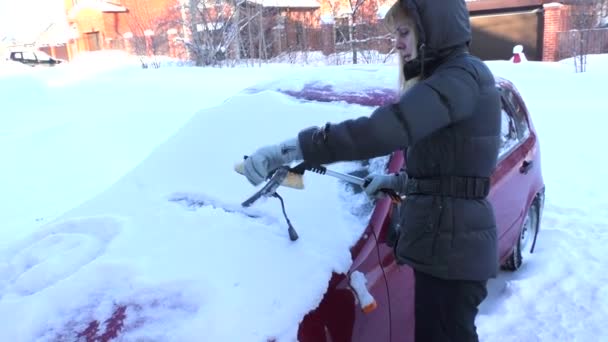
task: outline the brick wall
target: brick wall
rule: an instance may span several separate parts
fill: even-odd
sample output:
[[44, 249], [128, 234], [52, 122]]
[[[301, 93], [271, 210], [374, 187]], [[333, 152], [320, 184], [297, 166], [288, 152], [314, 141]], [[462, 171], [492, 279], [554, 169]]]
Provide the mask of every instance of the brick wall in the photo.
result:
[[128, 24], [127, 17], [128, 13], [103, 13], [104, 25], [104, 34], [105, 38], [117, 39], [121, 38], [124, 33], [131, 31]]
[[40, 50], [45, 52], [51, 56], [55, 58], [66, 60], [70, 59], [69, 58], [68, 51], [68, 47], [65, 45], [61, 45], [59, 46], [44, 46], [39, 48]]
[[581, 31], [571, 30], [573, 28], [571, 15], [572, 7], [570, 6], [558, 3], [550, 3], [544, 5], [544, 23], [543, 46], [543, 61], [555, 61], [561, 59], [572, 57], [575, 53], [576, 49], [575, 42], [581, 40], [581, 34], [584, 38], [585, 50], [589, 53], [604, 53], [608, 52], [608, 29], [589, 29]]
[[[73, 12], [70, 18], [70, 24], [74, 24], [77, 28], [79, 37], [70, 43], [70, 49], [74, 52], [101, 49], [123, 49], [129, 52], [134, 52], [135, 42], [145, 42], [147, 55], [151, 53], [150, 46], [161, 49], [163, 53], [171, 52], [177, 56], [185, 53], [168, 38], [173, 38], [181, 29], [180, 21], [181, 17], [177, 0], [124, 0], [123, 3], [129, 12], [110, 12], [104, 13], [96, 8], [83, 8], [75, 12], [71, 11], [72, 7], [71, 1], [65, 1], [67, 13]], [[146, 30], [155, 31], [153, 36], [143, 37]], [[125, 38], [126, 33], [130, 33], [132, 38]], [[93, 41], [98, 41], [98, 44], [92, 44]]]
[[559, 48], [558, 32], [560, 32], [568, 29], [568, 6], [558, 3], [549, 3], [543, 5], [544, 9], [544, 24], [542, 61], [554, 61], [558, 60]]

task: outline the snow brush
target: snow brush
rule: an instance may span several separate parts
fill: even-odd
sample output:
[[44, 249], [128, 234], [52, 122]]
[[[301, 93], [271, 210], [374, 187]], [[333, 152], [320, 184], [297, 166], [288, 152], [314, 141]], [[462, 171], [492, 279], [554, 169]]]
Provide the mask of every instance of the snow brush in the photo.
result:
[[[259, 199], [265, 197], [274, 197], [279, 199], [281, 203], [282, 212], [288, 226], [288, 232], [291, 241], [296, 241], [299, 237], [287, 215], [283, 199], [276, 191], [279, 186], [283, 185], [297, 189], [303, 189], [303, 185], [302, 176], [291, 172], [289, 167], [283, 166], [271, 172], [265, 185], [241, 204], [244, 208], [250, 206]], [[244, 175], [244, 162], [240, 162], [233, 167], [237, 173]], [[247, 155], [243, 158], [246, 159]]]
[[[283, 167], [287, 169], [287, 175], [281, 183], [280, 186], [290, 187], [296, 189], [304, 189], [304, 185], [303, 176], [306, 171], [314, 172], [319, 174], [326, 175], [342, 180], [346, 182], [358, 185], [362, 188], [366, 188], [372, 180], [358, 177], [348, 174], [333, 171], [322, 165], [314, 164], [304, 161], [294, 167]], [[401, 196], [391, 189], [380, 189], [380, 191], [389, 196], [394, 201], [400, 202]], [[235, 171], [241, 174], [244, 174], [244, 164], [242, 162], [235, 165]]]
[[[298, 239], [298, 235], [291, 223], [286, 213], [283, 199], [276, 191], [279, 186], [283, 186], [298, 189], [304, 189], [303, 175], [305, 171], [309, 171], [324, 175], [331, 176], [350, 183], [358, 185], [364, 188], [368, 185], [371, 180], [358, 177], [330, 170], [324, 166], [309, 163], [304, 161], [294, 167], [283, 166], [271, 172], [266, 183], [263, 187], [242, 203], [243, 208], [251, 206], [254, 202], [263, 197], [275, 197], [280, 200], [284, 217], [288, 225], [290, 239], [294, 241]], [[401, 196], [391, 189], [380, 189], [380, 191], [389, 196], [394, 203], [402, 202]], [[240, 162], [233, 167], [237, 173], [244, 175], [244, 162]], [[244, 159], [248, 158], [245, 155]]]

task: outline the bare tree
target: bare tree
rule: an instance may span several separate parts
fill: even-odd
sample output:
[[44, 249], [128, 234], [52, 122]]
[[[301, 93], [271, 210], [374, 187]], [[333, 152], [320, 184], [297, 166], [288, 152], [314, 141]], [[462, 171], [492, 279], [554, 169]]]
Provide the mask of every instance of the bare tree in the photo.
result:
[[[281, 18], [278, 10], [273, 7], [265, 7], [262, 0], [247, 0], [242, 5], [241, 11], [248, 19], [241, 22], [243, 23], [241, 32], [242, 36], [242, 41], [247, 43], [243, 45], [244, 55], [253, 63], [256, 58], [258, 62], [261, 66], [262, 61], [267, 61], [270, 56], [270, 49], [273, 47], [274, 39], [268, 39], [268, 36], [274, 37], [277, 26], [276, 24]], [[277, 39], [277, 43], [280, 43], [280, 39]]]
[[[137, 0], [136, 7], [137, 17], [130, 21], [131, 28], [134, 35], [132, 41], [134, 49], [140, 56], [161, 54], [176, 47], [169, 40], [167, 31], [170, 27], [171, 36], [181, 32], [174, 40], [182, 43], [197, 66], [230, 64], [234, 65], [244, 59], [251, 63], [266, 61], [275, 53], [292, 52], [299, 57], [301, 53], [306, 61], [310, 46], [317, 46], [322, 39], [320, 29], [307, 27], [313, 13], [303, 12], [290, 12], [278, 6], [265, 6], [263, 0], [183, 0], [174, 9], [174, 13], [160, 21], [156, 8], [149, 8], [151, 1]], [[372, 50], [376, 40], [387, 40], [387, 32], [378, 29], [378, 25], [366, 23], [367, 19], [376, 15], [375, 2], [364, 0], [328, 0], [336, 17], [341, 17], [334, 31], [333, 43], [341, 48], [345, 60], [350, 51], [353, 64], [374, 62], [384, 57]], [[284, 44], [283, 39], [291, 40], [295, 32], [295, 42]]]
[[352, 63], [356, 65], [358, 61], [357, 54], [357, 47], [355, 39], [357, 35], [356, 28], [359, 10], [365, 2], [367, 0], [348, 0], [347, 4], [348, 8], [346, 9], [342, 8], [343, 1], [337, 0], [329, 0], [328, 2], [331, 9], [338, 22], [338, 29], [336, 33], [338, 44], [343, 44], [345, 43], [350, 45], [350, 49], [352, 53]]
[[[182, 40], [194, 57], [196, 66], [217, 65], [226, 60], [238, 61], [246, 55], [250, 57], [255, 48], [254, 32], [250, 32], [261, 23], [262, 8], [254, 9], [250, 6], [246, 6], [246, 0], [189, 0], [188, 7], [189, 16], [185, 19], [192, 34], [189, 40], [185, 36]], [[243, 44], [242, 35], [246, 36], [249, 47]]]
[[569, 0], [570, 12], [569, 17], [571, 29], [570, 34], [570, 46], [574, 60], [575, 72], [586, 72], [587, 56], [593, 46], [591, 38], [593, 31], [598, 25], [602, 14], [606, 11], [608, 4], [608, 0]]
[[170, 50], [167, 30], [180, 20], [180, 15], [177, 8], [154, 8], [148, 1], [142, 0], [131, 2], [130, 7], [132, 13], [129, 17], [127, 22], [130, 30], [133, 35], [130, 39], [131, 47], [139, 57], [143, 67], [146, 68], [150, 66], [157, 68], [160, 66], [160, 62], [156, 57], [160, 55], [167, 55]]
[[234, 25], [233, 19], [235, 16], [235, 12], [230, 10], [229, 3], [222, 1], [189, 0], [189, 15], [188, 24], [191, 34], [190, 40], [185, 40], [184, 43], [193, 56], [196, 65], [200, 66], [216, 64], [225, 58], [225, 54], [229, 47], [228, 45], [238, 38], [238, 31]]
[[[336, 46], [348, 45], [352, 54], [352, 63], [355, 64], [359, 63], [359, 54], [363, 59], [364, 63], [374, 62], [378, 59], [374, 57], [375, 53], [361, 51], [361, 48], [368, 50], [375, 42], [383, 40], [390, 39], [390, 34], [377, 23], [369, 23], [368, 17], [373, 16], [378, 16], [376, 12], [378, 3], [366, 0], [350, 0], [346, 1], [334, 0], [329, 0], [329, 5], [336, 19], [335, 24], [337, 28], [336, 33]], [[345, 3], [348, 8], [343, 8]]]
[[258, 17], [259, 28], [258, 41], [258, 57], [261, 64], [261, 60], [266, 60], [267, 58], [266, 51], [266, 47], [265, 30], [264, 23], [263, 6], [260, 6], [260, 14]]

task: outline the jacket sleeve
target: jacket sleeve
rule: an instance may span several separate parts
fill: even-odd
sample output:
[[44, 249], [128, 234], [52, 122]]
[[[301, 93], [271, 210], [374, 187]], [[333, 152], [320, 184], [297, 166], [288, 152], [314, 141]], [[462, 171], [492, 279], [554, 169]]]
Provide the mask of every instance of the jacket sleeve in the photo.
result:
[[360, 160], [387, 155], [396, 150], [408, 147], [423, 138], [451, 124], [467, 118], [473, 114], [480, 91], [479, 81], [475, 70], [467, 70], [467, 66], [456, 65], [440, 68], [430, 77], [418, 83], [402, 96], [397, 103], [379, 107], [371, 115], [334, 124], [327, 124], [324, 128], [312, 127], [301, 131], [297, 136], [304, 160], [322, 164], [340, 161]]

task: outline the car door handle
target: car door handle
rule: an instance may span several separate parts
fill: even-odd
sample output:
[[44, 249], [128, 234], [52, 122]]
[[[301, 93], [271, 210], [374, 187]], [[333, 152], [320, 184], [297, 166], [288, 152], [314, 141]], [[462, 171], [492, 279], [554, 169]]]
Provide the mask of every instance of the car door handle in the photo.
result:
[[527, 174], [533, 166], [533, 161], [531, 160], [529, 161], [525, 160], [522, 164], [522, 165], [519, 170], [521, 174]]

